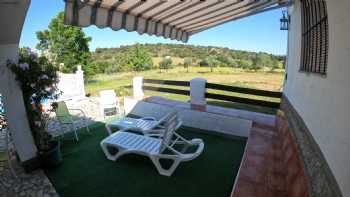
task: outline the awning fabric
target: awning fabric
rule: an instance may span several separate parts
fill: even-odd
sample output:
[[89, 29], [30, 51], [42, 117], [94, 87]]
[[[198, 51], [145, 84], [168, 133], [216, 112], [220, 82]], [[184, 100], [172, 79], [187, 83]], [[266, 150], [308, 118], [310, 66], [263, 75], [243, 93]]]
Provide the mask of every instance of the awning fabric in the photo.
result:
[[100, 28], [109, 27], [115, 30], [125, 29], [127, 32], [135, 31], [141, 34], [145, 34], [160, 36], [185, 42], [187, 42], [190, 36], [194, 34], [215, 26], [234, 20], [260, 12], [266, 9], [286, 3], [286, 0], [66, 0], [65, 13], [65, 24], [69, 25], [73, 25], [81, 27], [86, 27], [91, 25], [95, 25]]

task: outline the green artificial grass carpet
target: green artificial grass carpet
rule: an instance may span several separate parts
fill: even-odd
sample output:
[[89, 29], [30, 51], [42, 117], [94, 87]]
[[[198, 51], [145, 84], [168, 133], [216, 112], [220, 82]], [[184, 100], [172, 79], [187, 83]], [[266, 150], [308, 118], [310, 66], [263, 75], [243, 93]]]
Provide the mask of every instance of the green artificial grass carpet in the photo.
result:
[[115, 162], [108, 160], [105, 156], [100, 147], [100, 141], [108, 135], [103, 124], [95, 124], [92, 129], [92, 136], [80, 131], [80, 140], [78, 143], [71, 141], [64, 141], [62, 146], [63, 158], [63, 164], [54, 169], [47, 169], [46, 173], [61, 197], [72, 197], [84, 196], [105, 197], [109, 196], [122, 197], [199, 197], [228, 197], [231, 192], [235, 178], [237, 174], [246, 143], [245, 139], [235, 139], [214, 135], [196, 132], [191, 129], [179, 129], [178, 133], [189, 139], [196, 138], [201, 138], [205, 143], [205, 147], [203, 153], [197, 158], [191, 161], [181, 163], [170, 178], [168, 177], [159, 175], [155, 167], [148, 157], [136, 155], [125, 155]]

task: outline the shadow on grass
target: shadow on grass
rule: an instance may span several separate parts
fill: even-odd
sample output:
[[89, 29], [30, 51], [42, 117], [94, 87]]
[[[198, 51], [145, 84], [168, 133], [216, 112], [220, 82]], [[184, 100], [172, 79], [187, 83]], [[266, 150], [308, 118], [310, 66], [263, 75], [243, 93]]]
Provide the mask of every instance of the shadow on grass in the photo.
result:
[[197, 73], [201, 74], [205, 74], [212, 73], [214, 72], [208, 71], [197, 71]]

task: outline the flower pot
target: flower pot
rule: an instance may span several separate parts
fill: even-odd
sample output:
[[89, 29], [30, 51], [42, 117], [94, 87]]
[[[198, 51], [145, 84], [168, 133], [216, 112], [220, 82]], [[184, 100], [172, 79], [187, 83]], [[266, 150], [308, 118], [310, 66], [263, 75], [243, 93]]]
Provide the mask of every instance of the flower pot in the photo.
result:
[[52, 168], [50, 167], [55, 167], [61, 164], [63, 160], [62, 161], [62, 156], [60, 148], [60, 142], [55, 140], [49, 142], [50, 144], [50, 150], [46, 151], [42, 151], [41, 156], [43, 167]]

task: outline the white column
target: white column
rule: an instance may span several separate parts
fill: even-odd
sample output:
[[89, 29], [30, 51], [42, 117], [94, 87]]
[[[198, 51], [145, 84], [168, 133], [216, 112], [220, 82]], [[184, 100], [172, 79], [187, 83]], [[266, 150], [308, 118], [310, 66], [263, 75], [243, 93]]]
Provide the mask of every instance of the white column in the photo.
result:
[[77, 83], [76, 81], [77, 85], [78, 89], [79, 88], [78, 92], [79, 90], [79, 94], [80, 96], [78, 97], [84, 98], [86, 94], [85, 91], [84, 76], [84, 71], [83, 71], [81, 66], [79, 64], [77, 67], [76, 75]]
[[17, 58], [18, 45], [0, 45], [0, 91], [4, 96], [4, 102], [5, 110], [9, 128], [13, 138], [15, 147], [21, 161], [24, 162], [33, 158], [36, 157], [37, 151], [34, 141], [32, 137], [27, 118], [21, 89], [19, 87], [14, 75], [12, 73], [6, 66], [6, 60], [9, 59], [16, 60]]
[[30, 2], [30, 0], [22, 0], [15, 3], [6, 4], [6, 3], [1, 4], [0, 9], [0, 27], [3, 27], [0, 32], [0, 92], [3, 94], [7, 120], [10, 131], [13, 137], [15, 147], [21, 161], [25, 165], [29, 164], [37, 155], [37, 150], [29, 126], [23, 100], [22, 93], [14, 76], [10, 70], [6, 67], [6, 62], [9, 58], [15, 61], [18, 59], [18, 46], [23, 24]]
[[144, 95], [143, 88], [142, 90], [143, 82], [143, 77], [134, 77], [133, 80], [133, 93], [134, 99], [143, 99]]
[[204, 111], [206, 111], [206, 104], [207, 104], [205, 96], [206, 88], [206, 84], [207, 80], [203, 78], [195, 78], [190, 81], [190, 86], [191, 108], [195, 110]]

